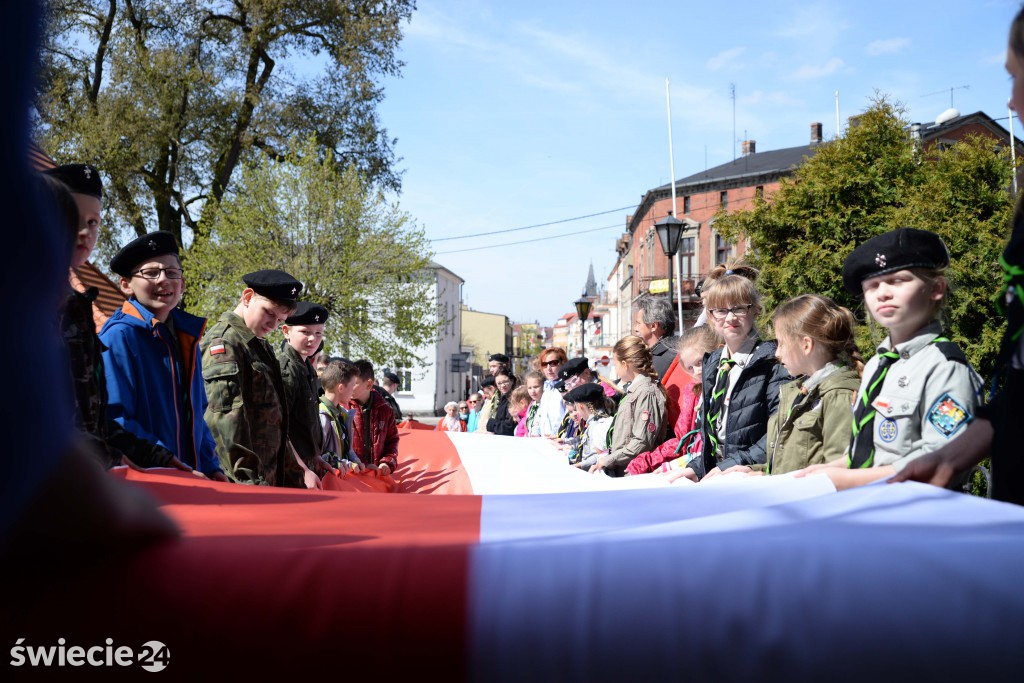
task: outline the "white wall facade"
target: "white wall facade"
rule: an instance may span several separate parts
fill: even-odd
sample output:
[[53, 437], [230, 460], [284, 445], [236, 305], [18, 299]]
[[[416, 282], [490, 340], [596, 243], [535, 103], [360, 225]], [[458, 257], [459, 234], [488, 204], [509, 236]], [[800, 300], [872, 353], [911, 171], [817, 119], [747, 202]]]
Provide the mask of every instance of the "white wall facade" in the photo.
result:
[[443, 413], [443, 406], [449, 401], [457, 401], [464, 396], [468, 372], [453, 372], [452, 356], [461, 353], [461, 288], [464, 280], [439, 264], [433, 263], [427, 275], [432, 281], [431, 291], [436, 307], [439, 330], [433, 345], [418, 348], [413, 351], [415, 355], [423, 358], [423, 365], [401, 369], [396, 371], [404, 381], [395, 396], [404, 415], [438, 415]]

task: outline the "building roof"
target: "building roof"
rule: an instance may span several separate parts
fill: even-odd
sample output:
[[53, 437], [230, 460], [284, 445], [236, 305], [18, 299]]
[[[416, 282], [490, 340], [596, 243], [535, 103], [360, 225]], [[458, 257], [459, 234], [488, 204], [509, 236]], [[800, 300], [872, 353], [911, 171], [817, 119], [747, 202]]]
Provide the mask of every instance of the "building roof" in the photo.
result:
[[[705, 170], [683, 178], [676, 181], [676, 195], [680, 195], [746, 186], [774, 181], [789, 175], [808, 157], [814, 154], [817, 145], [801, 146], [748, 154], [735, 160]], [[639, 221], [648, 214], [655, 202], [671, 196], [672, 184], [669, 183], [648, 191], [643, 198], [635, 213], [630, 217], [628, 228], [631, 233], [635, 230]]]
[[461, 283], [465, 283], [465, 280], [446, 267], [430, 259], [428, 267], [434, 270], [442, 270], [450, 274], [450, 275]]
[[76, 269], [69, 269], [69, 281], [72, 287], [81, 293], [91, 287], [95, 287], [99, 290], [97, 298], [93, 303], [93, 317], [97, 333], [101, 330], [106, 321], [122, 306], [126, 299], [117, 286], [93, 264], [87, 263]]
[[[732, 161], [683, 178], [676, 181], [677, 192], [682, 186], [688, 189], [707, 183], [720, 183], [724, 181], [755, 176], [786, 174], [799, 166], [805, 158], [814, 154], [816, 146], [810, 145], [801, 146], [769, 151], [752, 153]], [[666, 184], [653, 191], [666, 190], [671, 191], [671, 184]]]

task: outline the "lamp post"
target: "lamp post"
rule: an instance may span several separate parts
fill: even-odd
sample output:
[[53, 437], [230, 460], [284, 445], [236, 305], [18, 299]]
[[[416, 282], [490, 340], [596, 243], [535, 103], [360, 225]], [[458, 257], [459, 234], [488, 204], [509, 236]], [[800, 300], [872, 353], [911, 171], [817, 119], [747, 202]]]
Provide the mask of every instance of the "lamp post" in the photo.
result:
[[574, 302], [576, 310], [581, 322], [581, 355], [585, 357], [585, 322], [589, 315], [591, 310], [592, 304], [583, 294], [579, 299]]
[[[669, 303], [673, 303], [673, 258], [677, 252], [684, 223], [669, 212], [666, 217], [655, 223], [655, 227], [663, 250], [668, 259], [669, 265], [668, 285]], [[682, 323], [680, 319], [679, 323], [680, 327]]]

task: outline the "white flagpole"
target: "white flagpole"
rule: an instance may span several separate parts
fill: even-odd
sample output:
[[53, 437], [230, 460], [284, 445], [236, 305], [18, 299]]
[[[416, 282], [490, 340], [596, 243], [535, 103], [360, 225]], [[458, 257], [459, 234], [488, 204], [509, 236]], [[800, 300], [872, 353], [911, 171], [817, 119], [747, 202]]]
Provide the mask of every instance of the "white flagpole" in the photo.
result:
[[[678, 212], [676, 192], [676, 177], [674, 169], [674, 159], [672, 135], [671, 103], [670, 92], [670, 81], [666, 77], [666, 93], [668, 128], [671, 184], [673, 211], [673, 216], [678, 219]], [[676, 275], [675, 282], [677, 305], [677, 334], [682, 330], [683, 324], [681, 293], [681, 277], [678, 249], [673, 256]], [[672, 292], [669, 292], [671, 302]]]

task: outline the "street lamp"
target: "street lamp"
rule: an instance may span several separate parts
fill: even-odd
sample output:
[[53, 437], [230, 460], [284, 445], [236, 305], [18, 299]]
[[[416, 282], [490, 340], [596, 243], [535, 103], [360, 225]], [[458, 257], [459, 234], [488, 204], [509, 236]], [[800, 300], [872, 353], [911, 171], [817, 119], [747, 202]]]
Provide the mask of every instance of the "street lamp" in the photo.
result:
[[591, 310], [592, 304], [583, 294], [579, 299], [574, 302], [576, 310], [581, 322], [581, 355], [586, 356], [585, 349], [585, 322], [589, 315]]
[[684, 225], [683, 221], [675, 218], [670, 211], [666, 217], [655, 223], [655, 227], [663, 250], [669, 261], [668, 291], [670, 306], [673, 300], [673, 259], [678, 249], [680, 238]]

